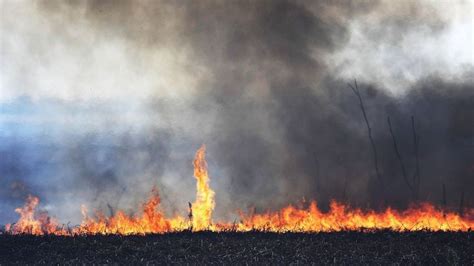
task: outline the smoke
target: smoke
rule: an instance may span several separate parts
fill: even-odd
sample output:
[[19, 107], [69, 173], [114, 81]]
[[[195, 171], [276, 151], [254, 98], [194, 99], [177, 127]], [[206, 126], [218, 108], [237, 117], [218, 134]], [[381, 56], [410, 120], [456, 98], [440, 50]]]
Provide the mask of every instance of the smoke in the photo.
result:
[[[398, 160], [394, 152], [386, 120], [390, 115], [403, 160], [410, 174], [414, 171], [414, 152], [410, 118], [414, 116], [420, 140], [421, 200], [439, 203], [442, 183], [446, 185], [449, 203], [456, 205], [461, 193], [465, 193], [465, 202], [472, 202], [473, 150], [473, 133], [469, 122], [474, 120], [471, 104], [474, 99], [472, 39], [472, 3], [468, 1], [451, 2], [333, 1], [198, 1], [189, 3], [169, 1], [74, 1], [2, 2], [0, 99], [1, 159], [0, 177], [4, 184], [0, 198], [3, 203], [0, 223], [12, 218], [6, 212], [17, 206], [23, 194], [31, 192], [39, 195], [51, 212], [63, 220], [80, 221], [80, 203], [109, 212], [120, 207], [132, 212], [155, 185], [159, 188], [167, 213], [186, 212], [186, 203], [194, 199], [194, 182], [191, 163], [195, 151], [203, 142], [207, 145], [211, 185], [216, 191], [216, 218], [232, 218], [232, 210], [254, 206], [259, 210], [275, 208], [303, 199], [317, 199], [324, 209], [330, 199], [338, 199], [359, 206], [379, 206], [381, 202], [403, 208], [413, 200], [403, 180]], [[356, 97], [346, 84], [358, 79], [377, 147], [382, 177], [389, 190], [382, 193], [375, 176], [366, 128]], [[10, 189], [11, 184], [24, 184]]]

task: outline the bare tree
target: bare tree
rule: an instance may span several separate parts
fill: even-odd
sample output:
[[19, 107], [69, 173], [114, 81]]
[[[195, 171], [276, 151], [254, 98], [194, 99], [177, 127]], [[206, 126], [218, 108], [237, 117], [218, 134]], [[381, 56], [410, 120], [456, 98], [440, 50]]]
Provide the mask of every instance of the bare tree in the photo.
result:
[[415, 164], [415, 173], [413, 176], [413, 183], [415, 184], [416, 194], [416, 198], [420, 197], [419, 196], [419, 193], [421, 180], [419, 163], [418, 148], [419, 150], [418, 144], [419, 146], [419, 137], [416, 132], [415, 121], [414, 116], [411, 116], [411, 120], [413, 136], [414, 144]]
[[362, 111], [365, 122], [367, 127], [368, 133], [368, 137], [372, 148], [373, 156], [374, 167], [376, 174], [378, 180], [383, 188], [384, 188], [382, 177], [381, 177], [378, 165], [378, 159], [376, 146], [372, 135], [372, 130], [369, 123], [365, 109], [358, 85], [356, 80], [354, 80], [354, 85], [350, 84], [347, 85], [351, 88], [354, 93], [358, 98], [360, 107]]
[[403, 178], [406, 184], [414, 196], [414, 188], [413, 186], [408, 179], [405, 166], [402, 159], [401, 155], [399, 151], [397, 141], [392, 129], [391, 121], [389, 115], [387, 118], [387, 122], [389, 126], [389, 130], [392, 137], [393, 142], [394, 150], [398, 159], [399, 160], [402, 172]]
[[390, 116], [388, 116], [387, 121], [389, 128], [390, 133], [393, 141], [393, 145], [395, 153], [400, 163], [401, 168], [404, 181], [412, 193], [413, 199], [416, 201], [419, 197], [420, 175], [419, 164], [418, 149], [418, 145], [419, 141], [416, 131], [414, 123], [414, 116], [411, 117], [412, 129], [414, 141], [415, 165], [415, 172], [410, 180], [408, 177], [407, 171], [402, 158], [401, 154], [400, 154], [397, 142], [396, 137], [393, 131]]

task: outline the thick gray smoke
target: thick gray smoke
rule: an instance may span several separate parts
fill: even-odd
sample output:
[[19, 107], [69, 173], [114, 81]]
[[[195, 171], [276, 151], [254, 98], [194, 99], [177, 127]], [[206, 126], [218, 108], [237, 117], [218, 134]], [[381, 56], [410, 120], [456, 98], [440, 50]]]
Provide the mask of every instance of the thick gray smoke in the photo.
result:
[[[448, 2], [336, 1], [90, 1], [41, 1], [34, 4], [3, 2], [9, 12], [2, 22], [2, 93], [0, 161], [1, 199], [0, 223], [11, 221], [14, 208], [30, 193], [39, 195], [51, 212], [63, 220], [79, 221], [79, 204], [112, 212], [119, 207], [131, 211], [143, 201], [154, 185], [159, 187], [167, 213], [186, 212], [186, 202], [194, 200], [195, 183], [192, 177], [193, 154], [203, 142], [207, 145], [211, 185], [216, 192], [216, 218], [233, 219], [234, 210], [255, 207], [260, 210], [276, 208], [305, 199], [316, 199], [324, 209], [332, 198], [357, 206], [377, 208], [384, 204], [402, 208], [415, 200], [404, 181], [387, 123], [390, 116], [402, 159], [410, 178], [416, 169], [411, 121], [413, 115], [419, 138], [420, 200], [441, 203], [442, 184], [446, 185], [448, 204], [456, 207], [463, 192], [466, 205], [474, 202], [474, 92], [473, 69], [472, 38], [453, 38], [459, 33], [473, 35], [472, 25], [465, 23], [472, 2]], [[383, 190], [374, 170], [367, 130], [357, 98], [347, 84], [357, 77], [376, 145]], [[15, 27], [14, 18], [25, 23]]]

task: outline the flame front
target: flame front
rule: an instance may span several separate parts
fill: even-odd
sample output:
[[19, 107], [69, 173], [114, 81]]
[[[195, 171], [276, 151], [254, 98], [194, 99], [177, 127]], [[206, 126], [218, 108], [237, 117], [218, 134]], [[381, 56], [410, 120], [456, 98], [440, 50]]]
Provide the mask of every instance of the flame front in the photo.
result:
[[89, 218], [85, 206], [82, 206], [83, 222], [79, 227], [73, 229], [71, 233], [78, 234], [120, 234], [124, 235], [135, 234], [143, 234], [164, 232], [171, 231], [171, 222], [165, 218], [162, 212], [158, 210], [160, 199], [155, 189], [154, 189], [150, 198], [142, 207], [142, 215], [137, 217], [126, 215], [123, 211], [119, 211], [114, 215], [108, 218], [101, 213], [97, 213], [97, 219]]
[[213, 224], [212, 215], [215, 205], [215, 192], [209, 187], [209, 178], [205, 156], [204, 144], [196, 153], [194, 161], [194, 175], [197, 182], [196, 201], [189, 206], [189, 220], [181, 216], [167, 218], [160, 208], [160, 199], [156, 189], [153, 189], [150, 197], [143, 205], [140, 211], [140, 215], [128, 215], [122, 210], [109, 217], [99, 212], [90, 218], [86, 206], [80, 206], [83, 217], [82, 224], [71, 229], [59, 226], [56, 220], [48, 216], [46, 212], [35, 212], [39, 202], [39, 197], [29, 196], [24, 206], [15, 210], [21, 216], [16, 224], [6, 224], [6, 232], [13, 234], [26, 234], [41, 235], [46, 234], [67, 235], [90, 234], [122, 234], [120, 235], [163, 233], [190, 230], [196, 231], [207, 230], [218, 232], [231, 230], [241, 232], [254, 230], [276, 232], [327, 232], [347, 230], [370, 230], [417, 231], [421, 230], [440, 231], [467, 231], [474, 228], [474, 209], [468, 208], [462, 217], [456, 213], [439, 209], [428, 203], [424, 203], [413, 206], [404, 211], [399, 211], [389, 208], [381, 212], [352, 209], [341, 203], [331, 202], [329, 212], [322, 212], [314, 201], [306, 208], [300, 208], [290, 205], [278, 211], [259, 214], [240, 214], [241, 219], [239, 223], [218, 222]]

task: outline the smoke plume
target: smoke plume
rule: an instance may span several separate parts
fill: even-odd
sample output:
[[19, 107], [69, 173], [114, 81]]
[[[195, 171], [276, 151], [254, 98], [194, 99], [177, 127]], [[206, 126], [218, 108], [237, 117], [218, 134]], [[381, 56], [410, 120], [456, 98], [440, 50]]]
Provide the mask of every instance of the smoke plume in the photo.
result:
[[[186, 212], [187, 202], [194, 201], [193, 155], [203, 142], [207, 147], [211, 186], [216, 192], [216, 219], [231, 219], [238, 208], [271, 209], [306, 199], [316, 199], [323, 209], [333, 198], [356, 206], [376, 208], [384, 203], [402, 209], [415, 200], [404, 179], [387, 122], [389, 116], [403, 163], [410, 178], [417, 171], [411, 116], [419, 139], [420, 200], [440, 204], [442, 185], [446, 185], [448, 205], [456, 207], [463, 192], [466, 204], [474, 204], [474, 128], [474, 74], [472, 1], [282, 1], [98, 1], [5, 1], [1, 4], [0, 134], [0, 224], [14, 220], [14, 210], [29, 193], [39, 195], [45, 208], [63, 221], [80, 222], [80, 204], [113, 213], [118, 207], [132, 213], [154, 186], [158, 187], [168, 214]], [[382, 189], [373, 167], [373, 156], [358, 99], [348, 85], [358, 82], [377, 150], [381, 178], [386, 189]]]

